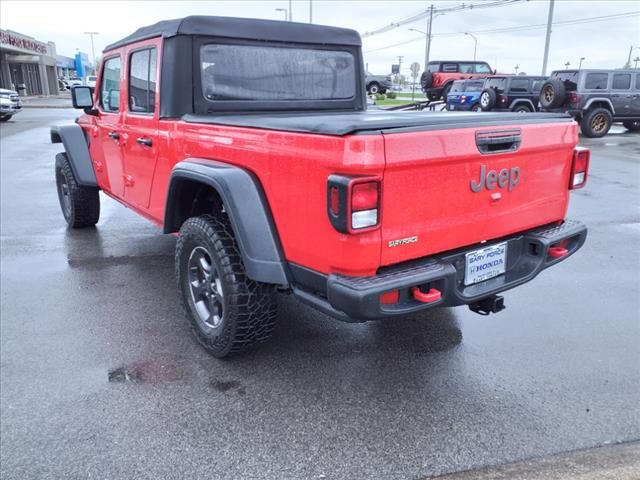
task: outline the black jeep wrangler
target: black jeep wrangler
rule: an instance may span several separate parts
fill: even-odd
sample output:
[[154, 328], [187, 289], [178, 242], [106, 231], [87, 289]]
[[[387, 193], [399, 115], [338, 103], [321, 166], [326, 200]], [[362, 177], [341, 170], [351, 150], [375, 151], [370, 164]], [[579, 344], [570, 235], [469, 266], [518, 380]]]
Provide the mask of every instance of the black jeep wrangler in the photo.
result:
[[484, 84], [484, 88], [480, 96], [480, 105], [483, 111], [508, 111], [524, 113], [529, 112], [539, 111], [538, 97], [542, 86], [547, 77], [535, 76], [493, 76], [486, 79]]
[[552, 72], [551, 77], [543, 84], [539, 99], [541, 107], [546, 111], [559, 112], [569, 112], [580, 124], [582, 133], [587, 137], [598, 138], [607, 134], [613, 122], [622, 122], [627, 129], [633, 131], [640, 131], [640, 73], [636, 70], [590, 70], [565, 70]]

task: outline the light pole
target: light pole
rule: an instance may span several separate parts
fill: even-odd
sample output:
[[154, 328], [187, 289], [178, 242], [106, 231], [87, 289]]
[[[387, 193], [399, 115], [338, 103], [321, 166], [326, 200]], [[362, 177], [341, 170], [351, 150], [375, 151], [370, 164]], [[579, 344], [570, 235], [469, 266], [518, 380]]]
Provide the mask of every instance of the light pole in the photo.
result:
[[292, 19], [292, 0], [289, 0], [289, 4], [288, 11], [289, 17], [288, 19], [291, 23]]
[[426, 39], [425, 54], [425, 72], [427, 69], [428, 65], [429, 53], [430, 43], [429, 39], [429, 35], [428, 33], [418, 29], [412, 28], [410, 28], [409, 31], [412, 31], [425, 35]]
[[312, 22], [313, 10], [313, 0], [309, 0], [309, 23], [314, 23]]
[[640, 61], [640, 57], [637, 56], [637, 57], [633, 59], [634, 63], [634, 69], [637, 69], [638, 62]]
[[96, 71], [96, 64], [95, 66], [96, 60], [94, 42], [94, 35], [96, 35], [100, 33], [98, 32], [85, 32], [83, 33], [89, 35], [91, 39], [92, 57], [92, 63], [94, 71], [93, 72], [95, 75]]
[[467, 32], [465, 32], [465, 35], [472, 37], [472, 38], [474, 41], [474, 55], [473, 59], [474, 61], [476, 60], [477, 46], [478, 40], [476, 36], [471, 33]]
[[582, 62], [587, 58], [585, 57], [580, 57], [579, 61], [579, 65], [578, 70], [582, 69], [581, 68]]
[[565, 65], [565, 69], [568, 69], [571, 64], [568, 60], [564, 65]]
[[519, 67], [520, 69], [519, 65], [517, 65], [513, 68], [515, 69], [515, 74], [517, 75], [518, 73]]
[[284, 20], [287, 21], [288, 21], [288, 10], [285, 8], [276, 8], [275, 11], [282, 12], [284, 13]]

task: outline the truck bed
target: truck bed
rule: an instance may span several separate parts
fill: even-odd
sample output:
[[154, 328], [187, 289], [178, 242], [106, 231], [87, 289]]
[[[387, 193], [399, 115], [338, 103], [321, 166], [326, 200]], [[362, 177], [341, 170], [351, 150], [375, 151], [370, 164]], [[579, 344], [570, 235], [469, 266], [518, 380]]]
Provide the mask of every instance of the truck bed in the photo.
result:
[[234, 114], [217, 114], [205, 115], [187, 114], [182, 117], [183, 121], [190, 123], [202, 123], [285, 131], [341, 136], [360, 133], [379, 132], [389, 133], [394, 132], [436, 130], [479, 127], [566, 122], [573, 122], [572, 116], [562, 113], [534, 113], [488, 112], [427, 112], [411, 111], [407, 112], [372, 110], [362, 112], [308, 113]]

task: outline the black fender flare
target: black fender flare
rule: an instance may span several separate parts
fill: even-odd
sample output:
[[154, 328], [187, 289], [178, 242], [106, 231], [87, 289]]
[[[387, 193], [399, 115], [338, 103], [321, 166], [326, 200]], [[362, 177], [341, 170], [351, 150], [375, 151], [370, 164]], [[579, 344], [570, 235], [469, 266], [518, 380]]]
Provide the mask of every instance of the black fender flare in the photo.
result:
[[70, 125], [52, 126], [50, 132], [51, 143], [62, 143], [64, 147], [76, 181], [78, 185], [89, 187], [97, 187], [97, 181], [91, 160], [87, 141], [81, 127], [75, 123]]
[[181, 180], [196, 181], [210, 186], [219, 194], [230, 220], [247, 274], [254, 281], [289, 286], [288, 271], [275, 225], [264, 193], [258, 179], [250, 172], [242, 168], [215, 160], [191, 158], [177, 163], [172, 170], [169, 181], [163, 227], [164, 233], [176, 233], [181, 226], [181, 219], [177, 218], [177, 210], [175, 206], [176, 192]]

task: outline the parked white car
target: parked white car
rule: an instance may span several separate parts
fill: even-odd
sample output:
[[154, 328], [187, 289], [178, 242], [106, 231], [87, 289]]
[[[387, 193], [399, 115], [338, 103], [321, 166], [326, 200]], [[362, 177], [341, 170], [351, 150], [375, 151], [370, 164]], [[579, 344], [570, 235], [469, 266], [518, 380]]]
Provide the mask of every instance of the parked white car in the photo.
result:
[[85, 85], [90, 87], [95, 88], [96, 84], [97, 77], [98, 76], [90, 75], [86, 77], [85, 81]]
[[3, 122], [7, 121], [15, 114], [20, 112], [22, 108], [21, 104], [20, 99], [16, 91], [4, 89], [0, 89], [0, 121]]

